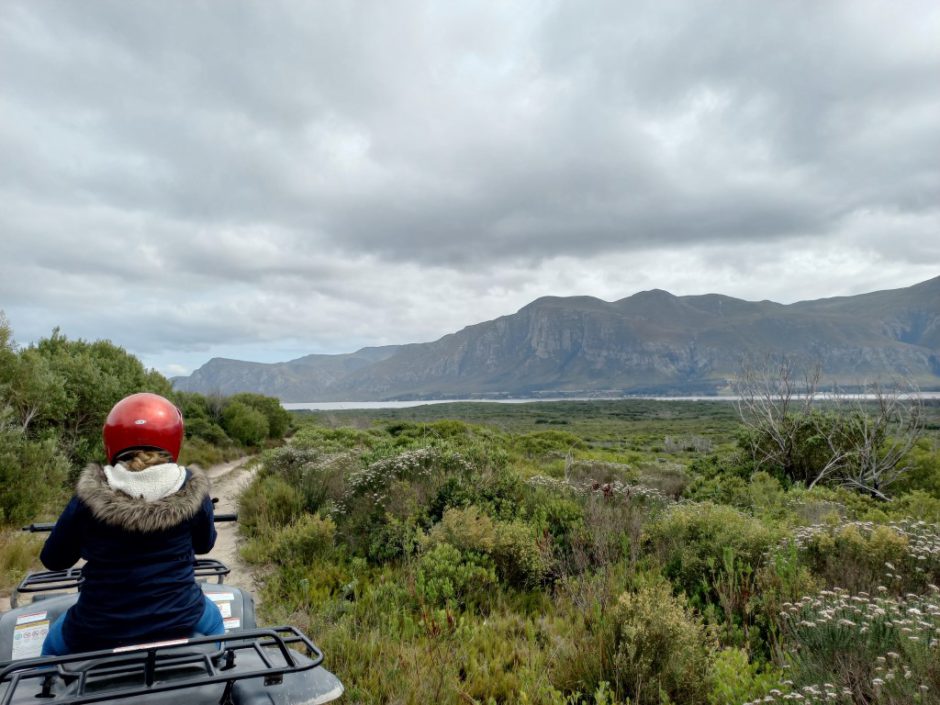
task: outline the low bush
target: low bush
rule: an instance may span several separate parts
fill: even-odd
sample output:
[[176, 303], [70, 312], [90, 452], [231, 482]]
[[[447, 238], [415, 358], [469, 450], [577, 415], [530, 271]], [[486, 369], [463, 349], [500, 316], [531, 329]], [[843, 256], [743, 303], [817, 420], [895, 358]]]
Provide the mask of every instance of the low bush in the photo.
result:
[[637, 482], [642, 485], [656, 489], [665, 496], [678, 500], [689, 484], [690, 479], [683, 466], [673, 463], [657, 463], [644, 465], [640, 470]]
[[281, 565], [311, 565], [334, 548], [336, 527], [331, 519], [309, 514], [305, 514], [277, 532], [269, 550], [269, 559]]
[[498, 523], [495, 528], [495, 541], [492, 554], [500, 580], [506, 585], [516, 588], [531, 588], [540, 585], [546, 576], [550, 563], [550, 547], [546, 544], [541, 544], [532, 526], [520, 521]]
[[239, 525], [250, 535], [263, 532], [268, 529], [285, 526], [300, 516], [303, 510], [303, 498], [299, 491], [279, 477], [271, 476], [262, 476], [256, 478], [238, 500]]
[[0, 531], [0, 593], [5, 593], [15, 587], [28, 571], [38, 567], [37, 555], [42, 542], [37, 536], [13, 531]]
[[730, 562], [740, 569], [754, 572], [760, 567], [768, 550], [777, 541], [776, 533], [756, 519], [730, 507], [708, 503], [691, 505], [678, 505], [671, 507], [646, 527], [646, 537], [653, 552], [661, 561], [665, 575], [681, 590], [694, 599], [695, 604], [702, 606], [714, 599], [715, 580], [726, 572]]
[[606, 679], [617, 698], [641, 705], [667, 702], [705, 703], [709, 692], [709, 658], [714, 643], [702, 623], [684, 603], [673, 595], [670, 585], [660, 578], [652, 576], [641, 580], [636, 590], [623, 593], [609, 612], [598, 612], [588, 618], [581, 633], [576, 633], [563, 649], [556, 671], [556, 686], [566, 691], [593, 692]]
[[801, 693], [813, 695], [811, 702], [830, 702], [838, 698], [840, 702], [892, 704], [925, 702], [936, 703], [940, 692], [940, 660], [936, 657], [940, 644], [940, 596], [935, 591], [926, 596], [911, 595], [906, 597], [873, 596], [866, 593], [853, 595], [843, 590], [827, 590], [785, 606], [785, 655], [789, 666], [788, 679]]
[[216, 445], [199, 437], [186, 439], [179, 454], [179, 463], [184, 466], [195, 465], [205, 469], [217, 464], [223, 463], [244, 455], [245, 450], [229, 441], [224, 445]]
[[525, 456], [529, 458], [539, 458], [554, 452], [568, 453], [573, 450], [581, 450], [586, 448], [585, 442], [578, 435], [565, 431], [550, 430], [524, 434], [517, 437], [514, 442], [515, 447]]
[[415, 579], [416, 592], [421, 602], [434, 607], [463, 609], [482, 606], [490, 602], [492, 590], [497, 587], [497, 575], [492, 561], [488, 556], [472, 551], [462, 551], [445, 542], [436, 545], [420, 557], [416, 570]]
[[481, 512], [478, 507], [472, 505], [465, 508], [450, 508], [445, 511], [440, 522], [434, 526], [429, 535], [429, 542], [431, 546], [446, 542], [462, 551], [471, 551], [484, 554], [492, 553], [497, 537], [495, 524], [489, 516]]
[[302, 496], [304, 509], [309, 512], [316, 512], [325, 507], [330, 508], [342, 501], [346, 491], [345, 477], [361, 466], [352, 453], [323, 453], [319, 449], [289, 444], [264, 452], [262, 474], [280, 478], [299, 491]]
[[349, 427], [335, 428], [336, 429], [313, 425], [306, 425], [293, 436], [293, 446], [306, 449], [312, 448], [324, 453], [347, 452], [357, 452], [374, 448], [383, 438], [383, 433], [377, 429], [363, 430]]
[[718, 651], [714, 656], [710, 664], [708, 676], [709, 689], [707, 701], [709, 705], [740, 705], [746, 701], [756, 700], [761, 701], [773, 690], [779, 687], [783, 672], [771, 665], [752, 662], [745, 650], [737, 648], [729, 648]]
[[53, 504], [64, 503], [68, 495], [66, 480], [69, 474], [68, 459], [58, 450], [54, 439], [29, 440], [18, 425], [13, 422], [11, 416], [0, 409], [0, 507], [0, 526], [21, 526], [38, 519], [40, 514]]
[[431, 548], [445, 542], [464, 553], [488, 557], [496, 567], [497, 575], [503, 584], [517, 588], [529, 588], [539, 585], [547, 575], [551, 554], [541, 546], [531, 525], [518, 521], [511, 522], [495, 521], [474, 506], [464, 508], [453, 508], [446, 510], [440, 522], [434, 526], [428, 537], [428, 543]]
[[909, 520], [882, 525], [866, 522], [835, 523], [801, 528], [796, 533], [795, 540], [806, 561], [827, 587], [840, 587], [855, 592], [874, 592], [880, 588], [899, 595], [911, 592], [922, 592], [931, 584], [940, 584], [940, 526], [920, 521]]
[[231, 401], [225, 404], [223, 412], [223, 426], [228, 436], [247, 446], [259, 446], [269, 435], [269, 426], [267, 418], [264, 413], [240, 401]]

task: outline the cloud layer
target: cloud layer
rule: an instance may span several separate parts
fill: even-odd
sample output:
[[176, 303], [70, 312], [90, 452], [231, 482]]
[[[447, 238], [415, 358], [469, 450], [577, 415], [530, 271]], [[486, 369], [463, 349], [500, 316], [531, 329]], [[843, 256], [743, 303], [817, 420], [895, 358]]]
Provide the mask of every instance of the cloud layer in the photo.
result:
[[715, 291], [746, 298], [788, 301], [912, 284], [940, 271], [940, 8], [934, 3], [846, 2], [818, 3], [557, 1], [508, 3], [134, 2], [111, 0], [80, 4], [63, 1], [5, 3], [0, 9], [0, 299], [21, 341], [35, 339], [59, 324], [68, 335], [111, 338], [167, 372], [189, 369], [215, 354], [276, 361], [311, 352], [347, 352], [361, 345], [425, 340], [517, 309], [540, 295], [588, 294], [611, 300], [654, 286], [679, 294]]

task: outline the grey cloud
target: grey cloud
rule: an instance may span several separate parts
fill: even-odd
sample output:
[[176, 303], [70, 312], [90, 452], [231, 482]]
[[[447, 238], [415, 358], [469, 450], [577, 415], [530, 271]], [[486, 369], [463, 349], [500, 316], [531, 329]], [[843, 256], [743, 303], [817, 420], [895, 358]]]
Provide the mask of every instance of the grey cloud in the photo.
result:
[[[381, 332], [366, 322], [348, 338], [408, 340], [468, 323], [474, 309], [451, 306], [450, 320], [430, 296], [472, 297], [487, 291], [491, 315], [569, 282], [557, 269], [566, 257], [598, 268], [631, 257], [644, 262], [655, 249], [713, 248], [699, 259], [734, 281], [770, 248], [820, 248], [827, 240], [866, 250], [872, 262], [920, 264], [938, 254], [922, 240], [940, 227], [940, 152], [937, 36], [940, 14], [930, 2], [900, 6], [886, 2], [575, 2], [477, 3], [124, 2], [101, 0], [92, 4], [11, 2], [0, 8], [0, 84], [5, 107], [0, 123], [0, 229], [5, 262], [0, 263], [0, 304], [43, 320], [70, 319], [85, 332], [117, 324], [147, 349], [285, 338], [307, 325], [311, 338], [343, 344], [335, 330], [352, 318], [387, 317]], [[131, 281], [141, 289], [146, 308], [134, 323], [107, 316], [108, 298]], [[379, 313], [368, 302], [389, 301]]]

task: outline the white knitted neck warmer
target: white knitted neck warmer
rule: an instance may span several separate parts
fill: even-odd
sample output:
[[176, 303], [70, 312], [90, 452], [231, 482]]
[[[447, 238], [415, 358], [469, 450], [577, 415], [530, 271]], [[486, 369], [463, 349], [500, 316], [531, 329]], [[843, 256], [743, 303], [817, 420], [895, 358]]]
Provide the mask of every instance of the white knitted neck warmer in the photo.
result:
[[141, 498], [147, 502], [153, 502], [164, 498], [178, 491], [184, 483], [186, 475], [185, 468], [174, 463], [169, 463], [152, 466], [136, 472], [128, 470], [124, 465], [119, 463], [115, 466], [105, 465], [103, 469], [110, 487], [135, 498]]

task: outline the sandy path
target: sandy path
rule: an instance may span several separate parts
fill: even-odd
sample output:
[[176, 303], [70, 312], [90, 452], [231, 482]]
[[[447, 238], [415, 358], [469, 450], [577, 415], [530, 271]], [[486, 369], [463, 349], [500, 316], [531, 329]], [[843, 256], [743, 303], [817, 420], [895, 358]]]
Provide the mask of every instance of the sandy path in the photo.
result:
[[[243, 457], [233, 461], [213, 466], [206, 470], [211, 482], [211, 496], [219, 499], [216, 509], [216, 513], [231, 513], [236, 511], [236, 498], [252, 479], [255, 471], [247, 466], [251, 458]], [[233, 522], [217, 523], [218, 538], [215, 547], [209, 556], [224, 563], [232, 570], [225, 581], [250, 592], [255, 595], [256, 605], [258, 600], [257, 585], [251, 571], [240, 559], [238, 553], [238, 535], [237, 524]], [[0, 598], [0, 612], [10, 610], [9, 596], [3, 594]]]
[[[219, 499], [215, 509], [216, 513], [231, 513], [237, 510], [236, 502], [238, 496], [250, 482], [255, 472], [254, 468], [249, 466], [249, 457], [210, 467], [207, 473], [211, 482], [211, 496]], [[238, 530], [236, 522], [221, 522], [216, 525], [218, 536], [215, 546], [209, 556], [220, 561], [230, 568], [231, 572], [224, 580], [255, 595], [256, 605], [258, 601], [257, 584], [251, 571], [238, 556]]]

